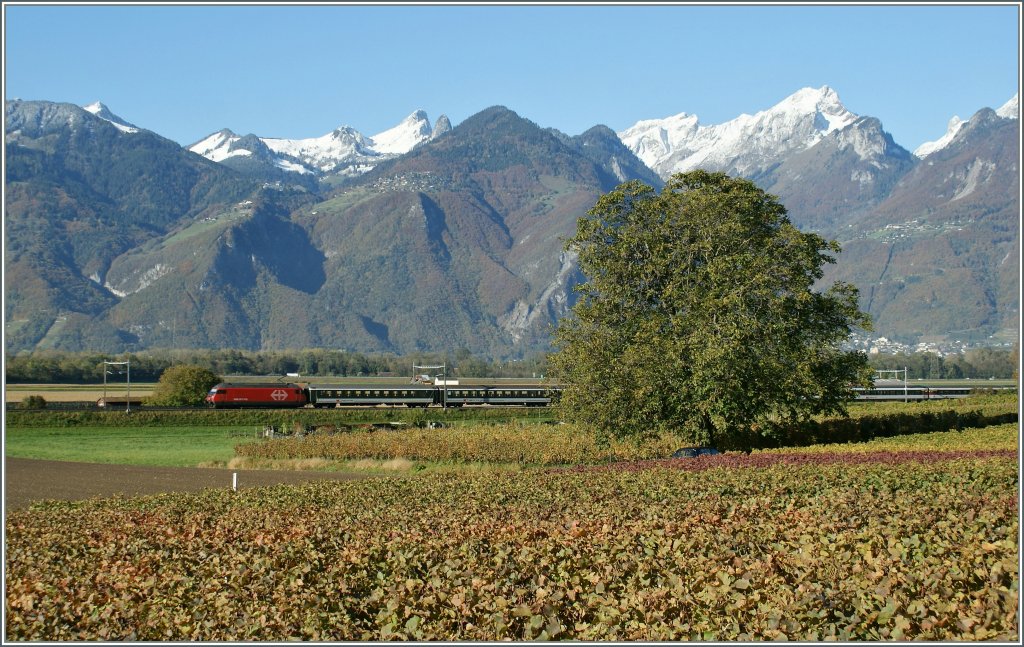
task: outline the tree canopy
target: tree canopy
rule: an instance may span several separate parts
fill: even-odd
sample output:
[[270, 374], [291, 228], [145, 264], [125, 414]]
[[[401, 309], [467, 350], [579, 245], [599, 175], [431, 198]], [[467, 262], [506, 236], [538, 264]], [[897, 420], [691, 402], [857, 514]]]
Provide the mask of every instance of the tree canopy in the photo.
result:
[[792, 226], [781, 203], [749, 181], [700, 170], [673, 176], [660, 193], [637, 181], [622, 184], [599, 201], [578, 224], [577, 234], [566, 242], [566, 250], [578, 253], [580, 268], [587, 280], [575, 289], [581, 294], [571, 316], [559, 321], [551, 364], [565, 387], [560, 405], [565, 419], [592, 425], [601, 438], [646, 437], [670, 431], [689, 435], [696, 444], [749, 448], [759, 436], [774, 436], [784, 427], [820, 413], [843, 413], [854, 386], [867, 384], [871, 374], [864, 354], [840, 350], [853, 327], [870, 328], [869, 316], [859, 310], [857, 288], [839, 281], [823, 292], [815, 289], [825, 263], [833, 263], [840, 245]]
[[182, 364], [168, 367], [161, 376], [149, 401], [153, 404], [165, 406], [192, 406], [200, 404], [204, 401], [205, 396], [211, 388], [221, 381], [221, 378], [209, 370], [195, 365]]

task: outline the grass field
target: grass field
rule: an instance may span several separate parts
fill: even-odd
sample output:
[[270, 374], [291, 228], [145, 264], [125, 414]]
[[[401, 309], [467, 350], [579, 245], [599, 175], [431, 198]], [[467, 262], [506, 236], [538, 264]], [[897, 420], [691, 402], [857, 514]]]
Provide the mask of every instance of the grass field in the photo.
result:
[[235, 444], [255, 441], [255, 429], [251, 427], [239, 428], [222, 427], [121, 428], [113, 427], [28, 428], [7, 428], [5, 434], [5, 455], [9, 457], [67, 461], [177, 467], [194, 466], [206, 463], [225, 463], [233, 457]]

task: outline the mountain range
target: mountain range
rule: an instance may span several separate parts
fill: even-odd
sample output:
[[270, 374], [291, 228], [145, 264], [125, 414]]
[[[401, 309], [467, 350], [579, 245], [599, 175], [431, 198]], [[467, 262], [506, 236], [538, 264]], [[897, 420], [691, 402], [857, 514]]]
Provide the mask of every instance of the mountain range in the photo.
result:
[[160, 347], [227, 347], [253, 349], [320, 347], [403, 353], [464, 348], [481, 355], [508, 359], [547, 349], [550, 328], [573, 304], [572, 287], [582, 278], [562, 242], [598, 197], [624, 181], [637, 179], [657, 188], [673, 173], [700, 167], [746, 177], [780, 198], [797, 226], [840, 241], [843, 251], [824, 277], [856, 283], [878, 334], [905, 341], [1015, 339], [1019, 320], [1019, 125], [1016, 96], [996, 111], [984, 107], [966, 121], [954, 116], [944, 137], [910, 152], [892, 140], [879, 119], [848, 112], [832, 88], [804, 88], [766, 111], [707, 127], [689, 113], [638, 122], [620, 133], [599, 125], [576, 137], [540, 126], [502, 106], [491, 107], [454, 126], [442, 114], [434, 124], [419, 110], [389, 130], [368, 137], [345, 125], [321, 137], [298, 140], [239, 135], [225, 128], [185, 148], [115, 115], [105, 106], [16, 100], [6, 102], [5, 329], [7, 351], [53, 348], [114, 351]]

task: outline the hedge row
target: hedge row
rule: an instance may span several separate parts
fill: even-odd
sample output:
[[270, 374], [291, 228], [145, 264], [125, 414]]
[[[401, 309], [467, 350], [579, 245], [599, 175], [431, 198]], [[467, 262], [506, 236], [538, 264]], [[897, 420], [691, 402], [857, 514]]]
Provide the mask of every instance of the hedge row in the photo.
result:
[[[669, 435], [645, 442], [616, 441], [600, 446], [586, 428], [573, 425], [528, 425], [507, 423], [470, 425], [447, 429], [358, 430], [329, 436], [317, 434], [239, 445], [234, 449], [239, 456], [264, 459], [295, 459], [318, 458], [337, 460], [402, 458], [435, 462], [492, 462], [537, 465], [593, 464], [615, 461], [664, 458], [680, 447], [692, 444], [687, 437]], [[849, 418], [817, 421], [794, 429], [788, 436], [781, 438], [750, 437], [745, 447], [740, 439], [729, 439], [717, 444], [720, 450], [801, 447], [823, 444], [863, 443], [874, 439], [998, 425], [1017, 421], [1017, 400], [1016, 396], [981, 399], [974, 402], [954, 401], [919, 403], [883, 409], [881, 413], [871, 414], [869, 409], [862, 409]]]
[[572, 425], [528, 425], [510, 423], [495, 425], [478, 425], [438, 429], [359, 430], [335, 435], [317, 434], [241, 444], [235, 447], [236, 455], [249, 458], [280, 460], [312, 458], [340, 461], [368, 458], [382, 460], [401, 458], [416, 461], [448, 463], [517, 463], [523, 465], [544, 466], [644, 459], [670, 456], [673, 451], [686, 444], [685, 439], [668, 436], [642, 443], [615, 441], [606, 446], [598, 446], [593, 435]]
[[812, 421], [790, 428], [787, 434], [779, 437], [768, 437], [753, 435], [745, 439], [737, 439], [736, 444], [742, 445], [744, 440], [753, 448], [801, 447], [829, 443], [858, 443], [880, 438], [971, 428], [979, 428], [1018, 421], [1018, 400], [1015, 394], [1011, 396], [989, 396], [951, 400], [911, 403], [887, 403], [880, 411], [865, 407], [858, 407], [849, 418], [832, 418]]
[[71, 427], [78, 426], [143, 427], [206, 426], [273, 425], [283, 429], [291, 429], [297, 424], [307, 426], [338, 425], [383, 422], [402, 422], [412, 425], [433, 421], [458, 423], [470, 421], [491, 421], [500, 422], [514, 419], [543, 420], [553, 415], [548, 409], [516, 408], [489, 409], [483, 408], [442, 410], [438, 408], [418, 409], [395, 408], [349, 409], [319, 409], [263, 410], [259, 409], [225, 410], [200, 409], [188, 410], [147, 410], [143, 407], [132, 412], [118, 411], [11, 411], [7, 413], [7, 424], [14, 427]]

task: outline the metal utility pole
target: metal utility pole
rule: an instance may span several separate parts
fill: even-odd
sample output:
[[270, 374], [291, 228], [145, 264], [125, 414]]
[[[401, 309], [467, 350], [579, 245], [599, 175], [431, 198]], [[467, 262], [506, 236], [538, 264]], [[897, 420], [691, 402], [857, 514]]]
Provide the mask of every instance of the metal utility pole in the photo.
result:
[[107, 394], [107, 374], [112, 372], [107, 370], [107, 366], [126, 366], [127, 384], [126, 412], [130, 412], [130, 361], [118, 362], [112, 362], [104, 361], [104, 387], [103, 394], [104, 406], [107, 406], [106, 400]]
[[902, 369], [876, 369], [876, 379], [882, 379], [883, 374], [892, 374], [894, 380], [898, 380], [899, 375], [902, 371], [903, 375], [904, 401], [905, 403], [909, 401], [908, 392], [908, 369], [906, 366]]
[[[430, 370], [435, 370], [440, 369], [442, 372], [441, 376], [442, 380], [442, 384], [441, 399], [442, 409], [446, 409], [447, 380], [446, 375], [446, 364], [431, 366], [419, 365], [413, 365], [414, 380], [415, 379], [416, 371], [425, 369]], [[437, 377], [435, 374], [435, 384]]]

